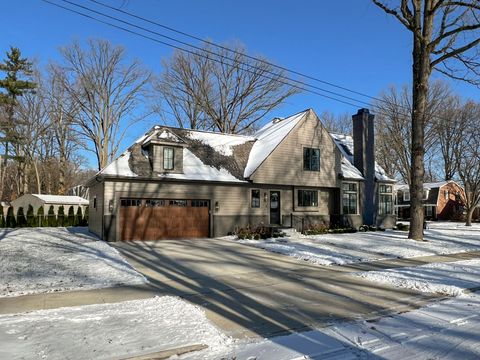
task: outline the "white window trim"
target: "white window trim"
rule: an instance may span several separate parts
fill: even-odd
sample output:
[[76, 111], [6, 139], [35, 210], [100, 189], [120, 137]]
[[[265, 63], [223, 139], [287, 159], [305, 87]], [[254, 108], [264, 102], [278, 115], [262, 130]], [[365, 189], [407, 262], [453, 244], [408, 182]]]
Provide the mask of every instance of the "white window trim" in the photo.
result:
[[403, 195], [403, 201], [408, 201], [409, 203], [410, 199], [410, 194], [409, 190], [407, 191], [404, 190], [402, 193]]

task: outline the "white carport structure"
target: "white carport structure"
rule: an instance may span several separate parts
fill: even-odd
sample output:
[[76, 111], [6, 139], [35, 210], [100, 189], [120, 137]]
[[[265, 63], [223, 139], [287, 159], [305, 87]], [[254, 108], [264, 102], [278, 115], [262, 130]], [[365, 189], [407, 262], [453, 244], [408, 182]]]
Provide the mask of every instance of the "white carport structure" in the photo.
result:
[[17, 214], [19, 208], [23, 207], [25, 215], [27, 212], [28, 206], [32, 205], [35, 214], [37, 214], [38, 209], [43, 206], [45, 215], [47, 214], [51, 206], [53, 206], [55, 214], [58, 214], [58, 210], [62, 205], [66, 216], [71, 205], [73, 206], [75, 214], [81, 206], [83, 215], [85, 212], [85, 208], [88, 207], [89, 201], [86, 199], [76, 196], [57, 195], [35, 194], [25, 194], [10, 203], [14, 209], [14, 213]]

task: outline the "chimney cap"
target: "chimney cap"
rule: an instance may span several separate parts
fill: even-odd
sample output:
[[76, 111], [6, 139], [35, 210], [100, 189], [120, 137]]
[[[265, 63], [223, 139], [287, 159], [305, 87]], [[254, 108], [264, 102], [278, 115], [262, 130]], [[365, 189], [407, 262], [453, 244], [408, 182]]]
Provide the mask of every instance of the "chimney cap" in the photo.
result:
[[357, 114], [362, 114], [366, 113], [364, 114], [369, 114], [369, 109], [365, 108], [362, 108], [358, 110]]

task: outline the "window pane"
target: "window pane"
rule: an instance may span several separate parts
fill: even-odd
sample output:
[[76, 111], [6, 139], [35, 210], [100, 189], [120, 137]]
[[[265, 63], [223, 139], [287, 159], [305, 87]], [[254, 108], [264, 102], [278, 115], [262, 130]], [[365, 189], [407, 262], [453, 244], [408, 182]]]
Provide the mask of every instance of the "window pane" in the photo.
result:
[[170, 200], [169, 203], [170, 207], [171, 206], [186, 207], [187, 205], [187, 201], [185, 200]]
[[318, 191], [314, 190], [298, 190], [297, 196], [298, 198], [298, 206], [302, 206], [306, 207], [308, 206], [313, 207], [317, 207], [318, 205]]
[[165, 206], [165, 202], [164, 200], [156, 199], [147, 199], [145, 205], [147, 207], [161, 207]]
[[304, 148], [303, 151], [303, 166], [304, 170], [313, 171], [319, 171], [320, 167], [320, 151], [319, 149], [309, 148]]
[[309, 148], [304, 148], [304, 170], [309, 170], [310, 166], [310, 153]]
[[311, 149], [311, 170], [314, 171], [319, 171], [320, 158], [320, 154], [319, 149]]
[[164, 162], [163, 166], [165, 170], [173, 170], [174, 168], [174, 150], [175, 149], [166, 147], [166, 148], [163, 149], [164, 161]]
[[206, 200], [192, 200], [191, 202], [191, 206], [194, 207], [208, 207], [208, 201]]
[[255, 208], [259, 208], [260, 206], [260, 190], [252, 190], [251, 193], [251, 207]]

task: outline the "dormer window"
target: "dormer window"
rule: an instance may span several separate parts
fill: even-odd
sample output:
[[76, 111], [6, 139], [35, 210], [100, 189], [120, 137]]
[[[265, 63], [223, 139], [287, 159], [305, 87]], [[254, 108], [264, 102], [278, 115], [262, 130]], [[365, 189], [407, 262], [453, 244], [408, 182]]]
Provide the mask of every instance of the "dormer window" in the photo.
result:
[[164, 147], [163, 152], [163, 169], [166, 170], [173, 170], [174, 168], [174, 148], [170, 147]]

